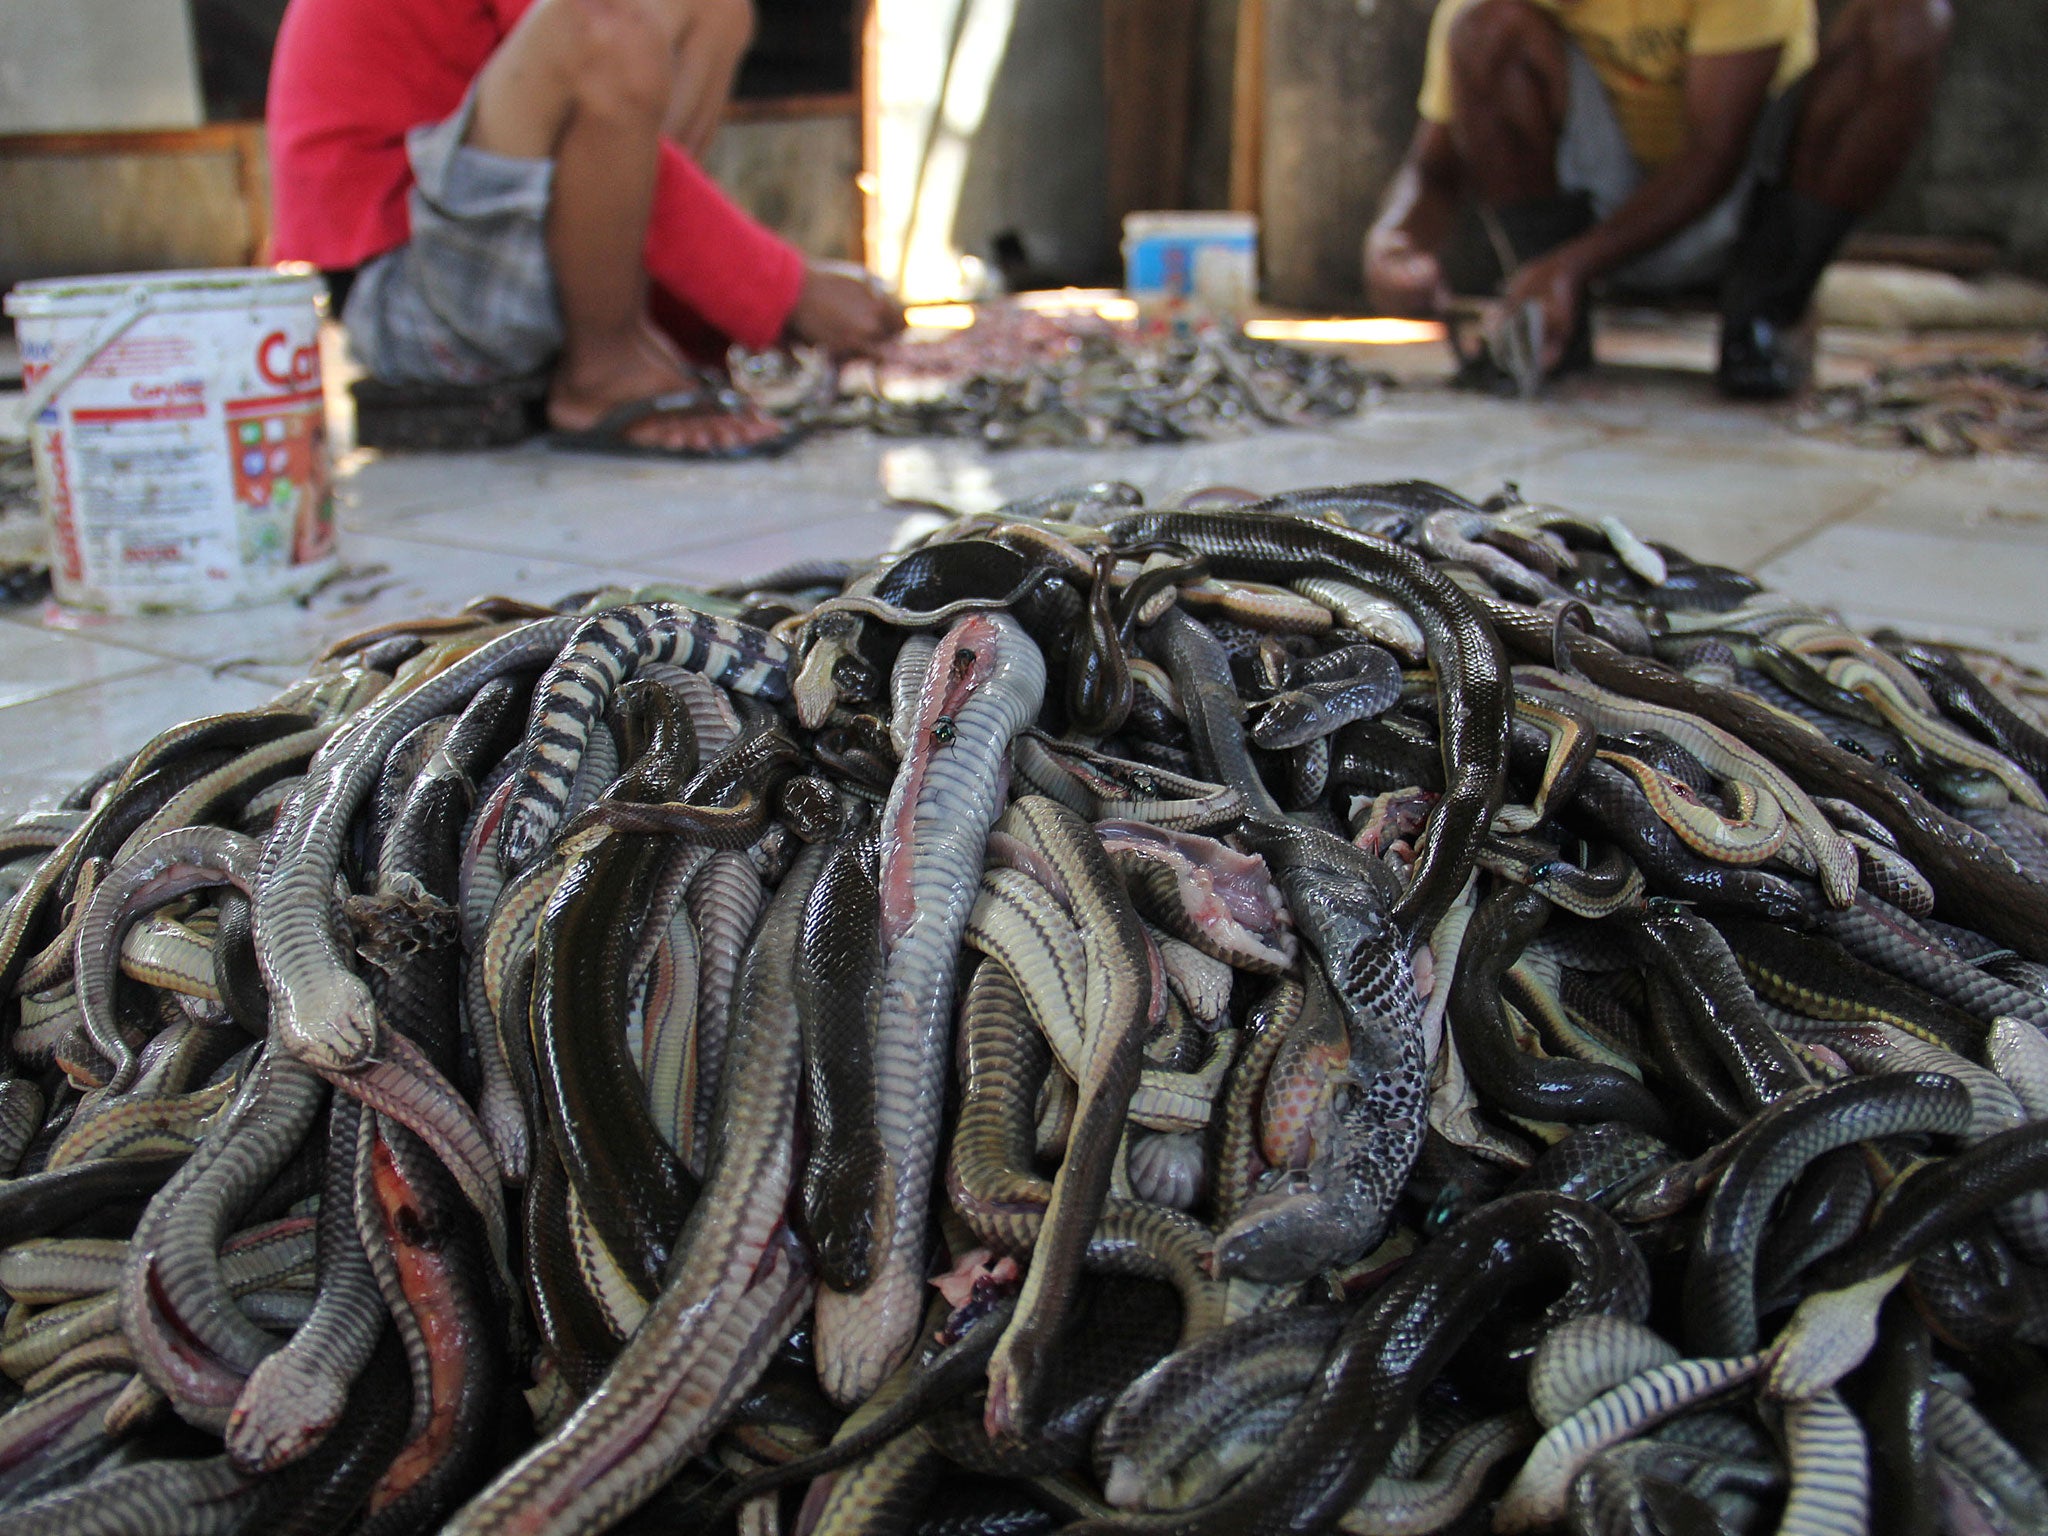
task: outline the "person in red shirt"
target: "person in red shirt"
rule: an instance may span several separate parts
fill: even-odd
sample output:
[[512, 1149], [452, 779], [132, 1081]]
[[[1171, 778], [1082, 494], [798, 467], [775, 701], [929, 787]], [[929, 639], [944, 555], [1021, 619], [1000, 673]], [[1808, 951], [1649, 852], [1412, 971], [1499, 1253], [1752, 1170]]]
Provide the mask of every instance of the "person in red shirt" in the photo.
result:
[[753, 28], [750, 0], [290, 0], [274, 55], [267, 112], [274, 196], [273, 254], [325, 269], [357, 355], [372, 376], [395, 381], [488, 383], [550, 369], [547, 417], [564, 440], [685, 454], [744, 450], [776, 434], [774, 424], [720, 396], [669, 332], [715, 334], [756, 348], [795, 339], [845, 354], [868, 352], [902, 327], [901, 311], [864, 271], [807, 259], [738, 209], [695, 162], [716, 129]]

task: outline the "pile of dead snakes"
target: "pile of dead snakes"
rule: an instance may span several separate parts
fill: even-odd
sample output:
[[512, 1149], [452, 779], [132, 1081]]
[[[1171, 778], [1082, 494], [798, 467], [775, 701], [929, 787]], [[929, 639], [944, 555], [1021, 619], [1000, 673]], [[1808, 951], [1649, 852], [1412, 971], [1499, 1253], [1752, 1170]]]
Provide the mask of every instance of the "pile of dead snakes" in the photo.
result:
[[2037, 341], [2029, 358], [2005, 360], [1961, 356], [1934, 362], [1880, 368], [1864, 383], [1821, 389], [1793, 418], [1797, 428], [1866, 446], [1914, 448], [1942, 458], [2005, 452], [2048, 458], [2048, 347]]
[[183, 724], [1, 832], [0, 1080], [0, 1529], [39, 1533], [585, 1532], [1258, 1533], [2038, 1532], [2048, 1527], [2048, 731], [1954, 651], [1849, 629], [1791, 597], [1563, 509], [1400, 482], [1144, 507], [1128, 486], [1093, 485], [958, 519], [874, 564], [788, 569], [743, 590], [585, 593], [547, 609], [500, 599], [347, 639], [268, 708]]
[[1092, 317], [1064, 319], [983, 306], [972, 328], [934, 340], [905, 339], [890, 346], [874, 364], [842, 369], [820, 355], [735, 351], [730, 363], [740, 391], [795, 432], [858, 427], [886, 437], [967, 438], [991, 448], [1130, 445], [1226, 439], [1269, 428], [1312, 426], [1355, 414], [1395, 382], [1334, 350], [1296, 347], [1214, 324], [1160, 333]]

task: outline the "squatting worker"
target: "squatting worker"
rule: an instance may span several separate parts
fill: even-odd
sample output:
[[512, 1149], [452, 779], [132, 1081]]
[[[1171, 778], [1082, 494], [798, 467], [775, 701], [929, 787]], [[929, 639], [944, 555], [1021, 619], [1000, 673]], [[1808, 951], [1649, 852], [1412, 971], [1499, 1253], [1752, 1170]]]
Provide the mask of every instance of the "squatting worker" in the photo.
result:
[[1722, 315], [1718, 383], [1729, 395], [1778, 398], [1803, 383], [1809, 339], [1800, 324], [1822, 270], [1856, 217], [1874, 206], [1902, 166], [1927, 117], [1950, 22], [1947, 0], [1846, 0], [1819, 38], [1813, 0], [1439, 0], [1428, 42], [1418, 128], [1365, 244], [1366, 286], [1384, 313], [1430, 314], [1449, 298], [1437, 256], [1463, 196], [1489, 209], [1516, 262], [1505, 297], [1541, 305], [1547, 365], [1558, 370], [1591, 362], [1586, 290], [1595, 279], [1642, 293], [1719, 287]]
[[845, 353], [868, 350], [901, 328], [901, 311], [860, 274], [810, 262], [738, 209], [696, 163], [717, 127], [754, 24], [749, 0], [290, 0], [275, 52], [268, 103], [276, 256], [325, 268], [356, 352], [371, 375], [395, 381], [494, 383], [552, 366], [547, 415], [558, 431], [587, 434], [602, 425], [628, 449], [717, 451], [761, 440], [778, 430], [761, 416], [723, 411], [674, 338], [765, 346], [789, 337]]

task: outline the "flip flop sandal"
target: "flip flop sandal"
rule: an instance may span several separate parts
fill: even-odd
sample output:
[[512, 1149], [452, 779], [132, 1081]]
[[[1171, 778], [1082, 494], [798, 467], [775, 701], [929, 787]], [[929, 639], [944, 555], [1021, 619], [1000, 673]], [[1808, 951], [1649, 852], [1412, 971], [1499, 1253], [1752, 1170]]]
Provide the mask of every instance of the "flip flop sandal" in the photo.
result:
[[635, 442], [625, 435], [638, 423], [663, 414], [707, 416], [731, 414], [747, 405], [742, 398], [724, 391], [688, 389], [671, 391], [622, 404], [605, 413], [597, 422], [585, 429], [551, 431], [547, 439], [550, 446], [561, 450], [626, 457], [672, 460], [731, 460], [775, 457], [789, 450], [805, 433], [791, 423], [780, 423], [782, 431], [758, 442], [720, 448], [672, 448]]

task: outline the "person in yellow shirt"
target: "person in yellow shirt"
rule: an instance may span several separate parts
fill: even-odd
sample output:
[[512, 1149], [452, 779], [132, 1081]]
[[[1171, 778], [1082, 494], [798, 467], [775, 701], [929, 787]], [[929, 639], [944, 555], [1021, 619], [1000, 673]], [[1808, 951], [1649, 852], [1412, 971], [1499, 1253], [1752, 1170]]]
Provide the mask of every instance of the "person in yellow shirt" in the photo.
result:
[[1948, 0], [1847, 0], [1821, 37], [1812, 0], [1441, 0], [1432, 22], [1416, 133], [1365, 242], [1366, 285], [1377, 310], [1404, 315], [1439, 312], [1449, 297], [1438, 255], [1463, 197], [1477, 199], [1514, 257], [1505, 297], [1541, 306], [1546, 366], [1555, 372], [1591, 363], [1586, 293], [1593, 282], [1640, 293], [1719, 286], [1722, 320], [1717, 382], [1731, 396], [1776, 399], [1801, 387], [1809, 363], [1801, 323], [1822, 270], [1855, 219], [1877, 203], [1903, 164], [1927, 118], [1950, 25]]

